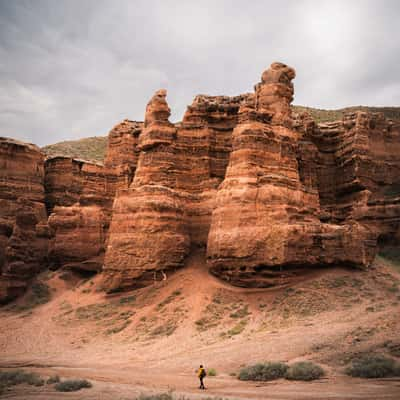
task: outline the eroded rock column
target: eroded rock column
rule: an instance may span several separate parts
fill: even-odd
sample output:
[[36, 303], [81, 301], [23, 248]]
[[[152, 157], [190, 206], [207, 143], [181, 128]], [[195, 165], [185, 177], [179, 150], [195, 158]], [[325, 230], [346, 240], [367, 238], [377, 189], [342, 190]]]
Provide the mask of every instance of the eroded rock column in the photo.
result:
[[155, 280], [165, 279], [169, 271], [183, 266], [184, 257], [188, 254], [190, 242], [186, 224], [185, 205], [175, 187], [180, 171], [176, 161], [175, 148], [177, 131], [174, 125], [169, 122], [170, 110], [166, 101], [166, 90], [159, 90], [147, 104], [144, 128], [139, 137], [138, 147], [140, 151], [138, 163], [134, 179], [129, 189], [119, 191], [115, 200], [109, 242], [106, 254], [104, 269], [104, 288], [109, 291], [121, 290], [125, 288], [147, 285]]
[[218, 191], [215, 209], [213, 213], [208, 242], [207, 253], [211, 272], [235, 285], [260, 287], [286, 283], [293, 277], [310, 267], [331, 265], [346, 262], [352, 265], [368, 265], [372, 258], [367, 244], [369, 238], [363, 227], [355, 224], [345, 226], [322, 224], [319, 218], [320, 210], [316, 173], [307, 167], [308, 157], [305, 152], [317, 153], [316, 147], [305, 137], [292, 128], [293, 123], [290, 110], [294, 87], [291, 82], [295, 75], [294, 69], [280, 63], [273, 63], [271, 68], [263, 73], [261, 83], [256, 85], [254, 102], [250, 98], [242, 103], [239, 113], [239, 123], [233, 132], [233, 144], [226, 176]]

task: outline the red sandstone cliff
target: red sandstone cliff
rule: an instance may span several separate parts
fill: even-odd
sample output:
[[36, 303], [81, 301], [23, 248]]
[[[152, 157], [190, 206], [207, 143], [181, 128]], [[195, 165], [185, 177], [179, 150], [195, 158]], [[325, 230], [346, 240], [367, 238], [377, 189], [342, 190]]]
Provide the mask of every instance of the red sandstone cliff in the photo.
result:
[[170, 111], [164, 90], [157, 91], [147, 106], [144, 123], [124, 120], [110, 131], [104, 165], [63, 157], [49, 158], [43, 170], [43, 156], [35, 146], [1, 139], [0, 221], [0, 300], [5, 300], [21, 292], [34, 274], [42, 268], [74, 268], [102, 272], [105, 290], [112, 291], [145, 285], [164, 278], [177, 268], [184, 267], [186, 257], [194, 247], [205, 247], [208, 257], [208, 267], [213, 274], [235, 285], [248, 286], [268, 286], [284, 283], [313, 268], [341, 264], [366, 268], [375, 256], [378, 244], [400, 241], [400, 125], [386, 119], [382, 115], [362, 112], [346, 114], [341, 121], [317, 125], [307, 114], [292, 115], [290, 106], [293, 96], [294, 69], [280, 63], [274, 63], [263, 74], [253, 93], [233, 97], [198, 95], [187, 109], [182, 122], [175, 125], [169, 122]]
[[147, 105], [144, 128], [139, 137], [139, 159], [134, 179], [129, 188], [119, 190], [114, 204], [112, 221], [104, 268], [104, 285], [107, 290], [111, 291], [139, 285], [147, 284], [157, 277], [157, 273], [163, 274], [170, 269], [183, 266], [183, 261], [189, 250], [189, 239], [186, 226], [184, 204], [181, 200], [179, 193], [175, 190], [177, 170], [175, 153], [176, 127], [168, 121], [170, 110], [166, 101], [166, 94], [165, 90], [160, 90], [153, 97]]
[[50, 227], [51, 237], [49, 244], [49, 264], [51, 268], [68, 267], [92, 271], [101, 271], [103, 263], [107, 234], [111, 218], [112, 204], [117, 183], [116, 175], [103, 166], [79, 160], [63, 157], [57, 157], [46, 160], [45, 167], [46, 174], [45, 178], [46, 200], [49, 213], [48, 223]]
[[233, 131], [233, 146], [225, 178], [218, 191], [215, 209], [213, 213], [207, 248], [208, 257], [211, 270], [215, 275], [241, 286], [267, 286], [283, 283], [310, 267], [343, 263], [360, 266], [368, 266], [374, 257], [374, 238], [367, 229], [353, 221], [345, 221], [343, 225], [322, 223], [320, 219], [320, 206], [316, 172], [312, 166], [318, 150], [309, 140], [294, 129], [290, 108], [293, 95], [293, 86], [291, 82], [295, 75], [294, 70], [280, 63], [273, 63], [271, 68], [263, 73], [261, 83], [257, 84], [254, 104], [250, 98], [240, 107], [238, 124]]
[[24, 292], [27, 282], [37, 273], [46, 266], [46, 260], [48, 240], [48, 230], [43, 181], [44, 175], [44, 157], [37, 146], [6, 138], [0, 138], [0, 303]]

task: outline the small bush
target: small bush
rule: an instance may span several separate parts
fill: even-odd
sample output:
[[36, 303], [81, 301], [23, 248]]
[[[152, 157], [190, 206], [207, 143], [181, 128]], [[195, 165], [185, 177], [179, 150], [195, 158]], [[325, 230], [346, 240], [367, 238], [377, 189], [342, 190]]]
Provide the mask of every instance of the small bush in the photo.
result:
[[209, 368], [207, 371], [207, 375], [210, 376], [217, 376], [217, 371], [213, 368]]
[[149, 395], [141, 394], [138, 398], [137, 396], [136, 400], [174, 400], [173, 396], [169, 393], [162, 393], [164, 394], [159, 394]]
[[379, 355], [369, 355], [352, 361], [352, 365], [345, 370], [346, 374], [354, 377], [371, 378], [380, 378], [394, 376], [400, 376], [400, 365], [396, 364], [395, 360]]
[[240, 370], [238, 378], [245, 381], [249, 380], [256, 381], [267, 381], [277, 379], [284, 377], [288, 367], [285, 363], [277, 362], [268, 362], [266, 363], [257, 363], [257, 364], [245, 367]]
[[44, 386], [44, 380], [38, 375], [34, 373], [29, 373], [22, 370], [16, 370], [14, 371], [0, 371], [0, 386], [3, 388], [16, 385], [25, 383], [34, 386]]
[[291, 365], [287, 371], [285, 377], [289, 380], [296, 380], [309, 381], [313, 380], [318, 379], [324, 375], [324, 370], [320, 366], [308, 361], [303, 362], [298, 362]]
[[92, 385], [89, 381], [85, 380], [66, 380], [56, 384], [55, 387], [56, 390], [62, 392], [69, 392], [78, 391], [81, 389], [86, 388], [90, 388], [93, 386]]
[[54, 375], [54, 376], [49, 377], [46, 382], [48, 384], [52, 384], [59, 383], [60, 381], [60, 377], [58, 375]]

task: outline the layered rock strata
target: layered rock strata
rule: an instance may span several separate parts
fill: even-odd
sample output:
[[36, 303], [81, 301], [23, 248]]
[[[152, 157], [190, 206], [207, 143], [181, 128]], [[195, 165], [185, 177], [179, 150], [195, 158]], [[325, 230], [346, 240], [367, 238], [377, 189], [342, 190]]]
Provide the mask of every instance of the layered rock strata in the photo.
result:
[[43, 164], [43, 157], [36, 146], [1, 139], [0, 204], [0, 302], [22, 292], [32, 276], [48, 264], [51, 268], [69, 267], [102, 272], [105, 290], [112, 291], [147, 285], [156, 280], [165, 279], [173, 270], [184, 266], [185, 258], [194, 247], [203, 247], [207, 253], [209, 271], [236, 286], [263, 287], [288, 283], [299, 275], [320, 267], [343, 265], [366, 268], [371, 262], [380, 244], [400, 243], [400, 124], [387, 120], [380, 114], [360, 112], [345, 114], [341, 121], [317, 125], [307, 114], [291, 115], [295, 70], [281, 63], [274, 63], [263, 74], [253, 93], [231, 97], [198, 95], [188, 108], [181, 123], [169, 123], [170, 111], [164, 90], [157, 91], [147, 106], [144, 123], [125, 119], [110, 131], [104, 165], [63, 157], [50, 158]]
[[189, 250], [189, 238], [186, 225], [184, 204], [175, 188], [176, 184], [176, 177], [179, 172], [175, 157], [176, 127], [168, 121], [170, 110], [166, 101], [166, 92], [160, 89], [147, 104], [144, 128], [139, 137], [138, 146], [140, 153], [134, 180], [128, 189], [119, 190], [114, 204], [111, 228], [104, 268], [104, 286], [109, 292], [135, 286], [142, 286], [154, 281], [158, 275], [165, 276], [168, 271], [183, 266], [183, 261]]
[[0, 302], [6, 301], [22, 293], [30, 279], [41, 270], [46, 267], [46, 258], [49, 232], [47, 224], [47, 217], [45, 205], [45, 195], [43, 183], [44, 171], [44, 157], [37, 146], [6, 138], [0, 138]]
[[400, 216], [400, 123], [389, 121], [382, 114], [361, 112], [346, 113], [341, 121], [316, 125], [309, 125], [307, 135], [314, 142], [318, 149], [318, 157], [315, 158], [321, 207], [321, 219], [329, 222], [340, 223], [350, 219], [358, 222], [372, 231], [382, 245], [393, 242], [398, 243], [399, 238]]
[[305, 137], [291, 127], [293, 123], [289, 106], [293, 96], [293, 86], [291, 82], [295, 75], [294, 70], [282, 64], [274, 63], [269, 70], [263, 73], [261, 83], [256, 85], [255, 102], [244, 101], [239, 111], [239, 121], [232, 134], [233, 141], [231, 154], [225, 178], [218, 191], [208, 239], [207, 252], [211, 272], [235, 285], [259, 287], [285, 283], [308, 268], [343, 263], [359, 266], [368, 266], [374, 257], [374, 238], [367, 229], [353, 221], [347, 221], [344, 225], [320, 223], [320, 209], [317, 176], [312, 164], [318, 152], [317, 148]]
[[118, 182], [117, 175], [104, 166], [66, 157], [55, 157], [46, 160], [45, 167], [46, 174], [45, 178], [46, 198], [49, 215], [48, 223], [50, 227], [51, 237], [49, 244], [49, 266], [53, 268], [68, 267], [91, 271], [100, 271], [103, 264], [107, 235], [112, 213], [112, 204]]
[[112, 171], [115, 175], [116, 183], [116, 188], [128, 188], [132, 181], [134, 176], [139, 156], [138, 143], [138, 139], [143, 127], [143, 123], [129, 120], [125, 120], [113, 127], [108, 136], [108, 143], [106, 156], [104, 161], [105, 167]]

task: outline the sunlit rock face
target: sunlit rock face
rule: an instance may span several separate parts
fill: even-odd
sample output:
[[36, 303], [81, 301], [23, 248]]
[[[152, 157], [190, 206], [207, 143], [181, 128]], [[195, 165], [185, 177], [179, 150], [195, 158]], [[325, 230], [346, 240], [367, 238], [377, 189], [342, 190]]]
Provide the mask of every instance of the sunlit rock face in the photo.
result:
[[42, 269], [46, 267], [46, 258], [49, 232], [47, 224], [47, 217], [45, 203], [45, 195], [43, 183], [44, 175], [44, 157], [37, 146], [6, 138], [0, 138], [0, 302], [6, 301], [23, 293], [29, 280]]

